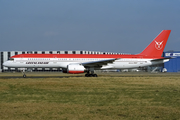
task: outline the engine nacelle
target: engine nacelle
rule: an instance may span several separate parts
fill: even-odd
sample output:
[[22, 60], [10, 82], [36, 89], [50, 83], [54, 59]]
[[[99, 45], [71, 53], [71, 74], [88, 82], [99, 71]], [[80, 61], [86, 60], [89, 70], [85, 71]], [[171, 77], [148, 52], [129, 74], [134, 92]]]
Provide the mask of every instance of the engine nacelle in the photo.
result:
[[83, 65], [79, 64], [71, 64], [73, 65], [68, 65], [67, 68], [67, 73], [75, 74], [84, 73], [85, 69]]

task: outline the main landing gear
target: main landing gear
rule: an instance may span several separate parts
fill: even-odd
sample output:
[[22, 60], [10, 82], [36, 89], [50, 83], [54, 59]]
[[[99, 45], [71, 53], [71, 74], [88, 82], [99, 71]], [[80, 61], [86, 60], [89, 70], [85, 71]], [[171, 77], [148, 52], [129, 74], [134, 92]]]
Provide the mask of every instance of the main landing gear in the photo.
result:
[[85, 74], [85, 77], [98, 77], [97, 74]]
[[87, 71], [87, 74], [85, 74], [85, 77], [98, 77], [97, 74], [94, 74], [94, 70], [93, 72], [92, 70], [90, 75], [90, 71]]

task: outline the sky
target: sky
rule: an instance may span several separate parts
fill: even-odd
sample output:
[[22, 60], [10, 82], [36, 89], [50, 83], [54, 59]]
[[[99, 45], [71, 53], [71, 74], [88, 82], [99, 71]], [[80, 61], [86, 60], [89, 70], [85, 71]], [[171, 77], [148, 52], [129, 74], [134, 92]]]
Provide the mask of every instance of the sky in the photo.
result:
[[164, 51], [174, 50], [175, 51], [180, 51], [180, 4], [180, 0], [139, 0], [0, 0], [0, 51], [54, 51], [75, 50], [98, 51], [105, 52], [128, 53], [136, 54], [144, 50], [157, 35], [163, 30], [167, 29], [172, 30], [168, 41]]

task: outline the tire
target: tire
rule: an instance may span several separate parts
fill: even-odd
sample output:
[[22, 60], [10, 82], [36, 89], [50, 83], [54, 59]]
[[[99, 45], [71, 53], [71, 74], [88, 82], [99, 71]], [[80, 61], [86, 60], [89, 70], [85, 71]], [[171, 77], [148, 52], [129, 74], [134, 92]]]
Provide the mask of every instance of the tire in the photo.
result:
[[88, 77], [92, 77], [94, 75], [90, 74], [89, 73]]
[[98, 77], [97, 74], [92, 75], [95, 77]]
[[87, 74], [85, 74], [85, 77], [89, 77], [89, 75]]
[[23, 78], [26, 78], [26, 75], [24, 73]]

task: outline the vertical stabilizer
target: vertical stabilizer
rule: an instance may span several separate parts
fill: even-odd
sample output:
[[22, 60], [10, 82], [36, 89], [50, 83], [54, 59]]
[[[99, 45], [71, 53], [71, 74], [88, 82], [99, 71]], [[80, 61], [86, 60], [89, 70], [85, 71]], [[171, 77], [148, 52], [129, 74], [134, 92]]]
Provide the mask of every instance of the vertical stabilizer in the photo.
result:
[[138, 55], [153, 57], [161, 57], [167, 41], [170, 34], [171, 30], [163, 30], [149, 45], [139, 54]]

